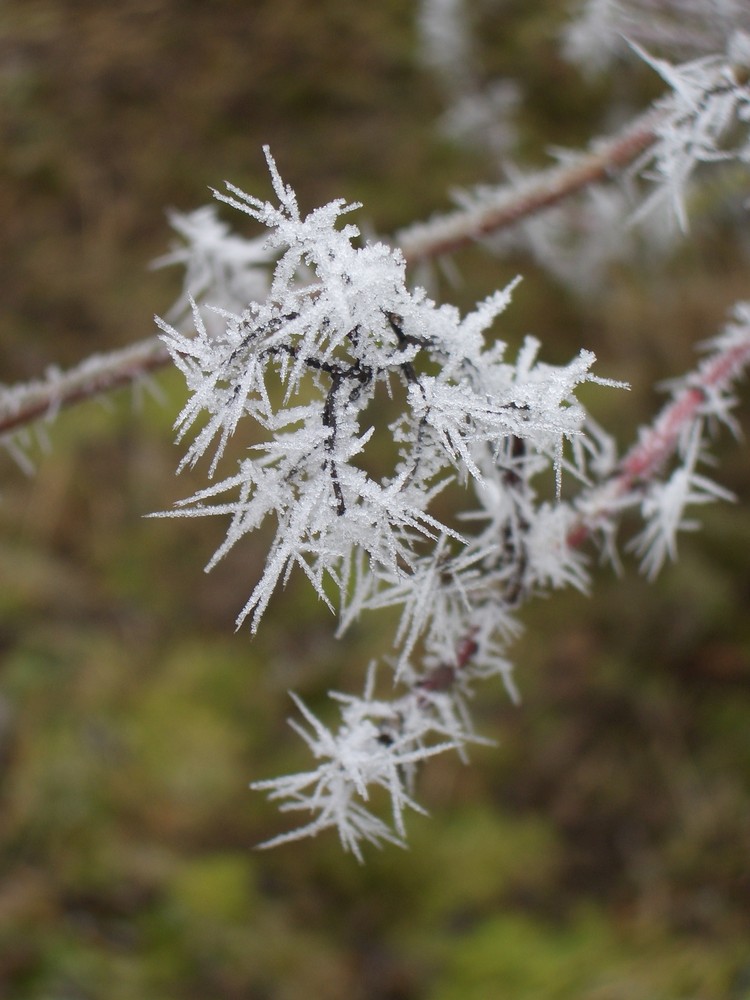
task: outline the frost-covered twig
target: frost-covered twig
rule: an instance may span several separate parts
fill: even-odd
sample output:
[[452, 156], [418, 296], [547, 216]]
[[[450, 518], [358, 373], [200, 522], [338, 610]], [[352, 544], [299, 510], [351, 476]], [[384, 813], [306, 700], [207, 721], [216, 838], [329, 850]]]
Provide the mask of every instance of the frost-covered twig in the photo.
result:
[[662, 116], [655, 126], [656, 142], [641, 158], [638, 167], [645, 178], [656, 183], [656, 188], [637, 211], [636, 217], [648, 215], [660, 201], [665, 201], [671, 206], [682, 230], [687, 231], [686, 193], [697, 169], [702, 166], [733, 161], [750, 166], [750, 34], [738, 30], [729, 39], [725, 51], [678, 65], [640, 53], [670, 87], [669, 92], [655, 104]]
[[483, 187], [461, 196], [462, 207], [455, 211], [398, 231], [397, 240], [408, 260], [423, 260], [454, 251], [470, 242], [486, 237], [532, 216], [599, 182], [610, 180], [628, 166], [658, 185], [635, 216], [646, 217], [660, 200], [668, 199], [683, 230], [687, 229], [685, 200], [688, 183], [699, 165], [733, 160], [750, 164], [750, 35], [737, 29], [727, 41], [726, 50], [679, 66], [639, 53], [668, 83], [670, 90], [650, 110], [606, 142], [596, 142], [589, 153], [578, 156], [567, 156], [561, 165], [500, 187]]
[[[510, 181], [498, 186], [483, 186], [457, 194], [458, 209], [401, 230], [396, 237], [408, 260], [423, 260], [450, 253], [472, 241], [494, 237], [491, 247], [505, 246], [495, 235], [524, 220], [527, 225], [516, 232], [552, 273], [567, 278], [581, 274], [581, 267], [572, 267], [564, 261], [566, 243], [574, 242], [574, 253], [582, 254], [574, 217], [556, 219], [557, 225], [533, 225], [537, 214], [629, 169], [629, 181], [638, 177], [655, 185], [630, 220], [653, 220], [655, 208], [664, 203], [672, 210], [682, 232], [687, 230], [686, 199], [698, 167], [730, 161], [750, 164], [750, 85], [750, 35], [741, 25], [749, 25], [750, 15], [726, 8], [719, 47], [689, 62], [675, 64], [632, 46], [642, 59], [659, 73], [670, 89], [650, 110], [608, 141], [598, 141], [587, 154], [562, 153], [560, 166], [526, 176], [505, 164]], [[611, 218], [589, 234], [584, 232], [595, 246], [583, 259], [600, 258], [605, 249], [600, 232], [611, 225]], [[616, 16], [616, 8], [624, 17], [629, 4], [593, 4], [603, 21]], [[595, 202], [576, 214], [591, 220], [598, 215]], [[660, 227], [668, 234], [671, 228], [663, 218]], [[619, 226], [626, 226], [627, 216], [623, 210]], [[604, 205], [609, 216], [614, 205]]]
[[600, 531], [626, 506], [641, 502], [649, 489], [677, 452], [695, 450], [695, 431], [697, 427], [700, 437], [716, 423], [723, 423], [736, 433], [730, 410], [736, 402], [733, 392], [734, 383], [742, 376], [750, 365], [750, 302], [740, 302], [734, 308], [732, 318], [720, 335], [706, 345], [710, 352], [695, 371], [672, 384], [672, 398], [650, 425], [640, 431], [638, 441], [604, 480], [595, 486], [582, 492], [577, 499], [578, 520], [568, 535], [568, 544], [575, 548]]
[[106, 393], [112, 390], [139, 382], [170, 362], [170, 355], [158, 338], [147, 338], [123, 349], [90, 356], [79, 364], [65, 371], [51, 367], [43, 379], [0, 388], [0, 436], [11, 434], [36, 421], [53, 419], [61, 409]]
[[[461, 750], [465, 742], [477, 739], [465, 728], [464, 721], [454, 710], [453, 700], [440, 693], [415, 688], [398, 698], [378, 700], [373, 695], [375, 671], [371, 666], [363, 698], [333, 693], [339, 707], [341, 722], [336, 730], [326, 728], [299, 698], [291, 695], [309, 727], [308, 731], [292, 720], [291, 725], [307, 744], [315, 759], [322, 762], [312, 771], [256, 782], [252, 786], [254, 790], [267, 792], [271, 800], [280, 801], [282, 812], [300, 811], [314, 815], [309, 823], [265, 842], [261, 847], [268, 848], [318, 834], [327, 828], [335, 828], [345, 849], [352, 851], [359, 861], [363, 860], [360, 844], [363, 840], [379, 847], [384, 841], [405, 847], [406, 835], [403, 814], [406, 808], [425, 813], [412, 796], [417, 763], [448, 750]], [[390, 798], [393, 825], [389, 826], [369, 808], [372, 790], [383, 788]]]
[[582, 154], [563, 165], [544, 170], [517, 185], [511, 184], [487, 191], [471, 205], [400, 230], [396, 235], [396, 241], [411, 264], [452, 252], [557, 204], [593, 184], [611, 180], [621, 171], [630, 165], [656, 141], [656, 128], [662, 115], [658, 112], [649, 111], [631, 123], [610, 140], [596, 143], [590, 152]]

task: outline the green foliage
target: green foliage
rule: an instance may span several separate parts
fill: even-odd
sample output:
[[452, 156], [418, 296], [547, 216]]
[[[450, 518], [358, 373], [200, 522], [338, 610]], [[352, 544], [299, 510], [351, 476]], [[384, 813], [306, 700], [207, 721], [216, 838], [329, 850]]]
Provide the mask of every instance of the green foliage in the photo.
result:
[[460, 949], [454, 949], [434, 996], [438, 1000], [481, 1000], [489, 995], [506, 995], [518, 1000], [564, 1000], [575, 997], [585, 1000], [628, 1000], [632, 997], [657, 997], [661, 1000], [696, 1000], [727, 996], [731, 982], [734, 956], [730, 952], [693, 942], [690, 948], [643, 933], [638, 937], [624, 935], [595, 912], [587, 909], [564, 923], [532, 921], [522, 916], [496, 916], [466, 936]]

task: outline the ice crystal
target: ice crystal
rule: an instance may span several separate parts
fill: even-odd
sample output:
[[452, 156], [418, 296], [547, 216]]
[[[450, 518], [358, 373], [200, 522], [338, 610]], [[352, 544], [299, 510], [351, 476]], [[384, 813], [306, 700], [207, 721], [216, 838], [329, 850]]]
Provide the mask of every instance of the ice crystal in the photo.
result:
[[676, 532], [696, 530], [699, 522], [685, 517], [685, 506], [703, 504], [719, 499], [734, 500], [733, 494], [696, 471], [695, 467], [700, 457], [700, 429], [696, 423], [693, 428], [682, 463], [665, 482], [656, 482], [650, 486], [642, 503], [642, 515], [646, 523], [645, 528], [632, 542], [630, 547], [641, 557], [643, 570], [651, 580], [655, 577], [667, 558], [676, 559]]
[[616, 58], [627, 54], [626, 39], [655, 50], [667, 57], [696, 58], [724, 49], [733, 32], [739, 28], [750, 31], [750, 10], [744, 0], [583, 0], [577, 17], [566, 26], [564, 34], [564, 49], [567, 56], [587, 70], [600, 70]]
[[[506, 360], [504, 343], [486, 341], [487, 331], [508, 303], [511, 289], [496, 293], [463, 318], [454, 307], [434, 304], [421, 289], [408, 289], [401, 253], [380, 243], [356, 246], [357, 228], [336, 223], [354, 207], [337, 200], [302, 217], [295, 194], [281, 179], [272, 158], [267, 154], [278, 204], [259, 200], [233, 187], [222, 198], [271, 229], [268, 245], [280, 249], [268, 298], [237, 313], [223, 311], [224, 330], [208, 333], [199, 308], [194, 305], [195, 335], [189, 335], [160, 320], [163, 338], [193, 393], [176, 422], [180, 440], [199, 426], [181, 464], [193, 465], [207, 452], [212, 453], [208, 474], [213, 476], [227, 444], [242, 420], [249, 419], [270, 435], [234, 473], [180, 503], [172, 516], [228, 515], [228, 535], [209, 565], [270, 516], [277, 527], [264, 573], [239, 616], [256, 626], [276, 585], [296, 565], [306, 573], [321, 598], [328, 601], [325, 579], [344, 591], [354, 570], [393, 580], [410, 578], [424, 547], [447, 535], [461, 542], [461, 534], [441, 524], [429, 510], [436, 494], [452, 479], [482, 481], [475, 454], [483, 447], [499, 454], [510, 435], [561, 471], [563, 442], [580, 434], [584, 413], [572, 394], [579, 383], [599, 380], [589, 372], [594, 356], [584, 350], [566, 366], [548, 366], [537, 359], [539, 344], [529, 337], [515, 361]], [[369, 409], [380, 384], [392, 394], [400, 384], [405, 409], [389, 426], [399, 454], [393, 469], [380, 476], [367, 471], [368, 444], [375, 430]], [[367, 554], [366, 569], [351, 558], [355, 550]]]
[[642, 205], [638, 214], [647, 215], [660, 200], [667, 200], [671, 205], [682, 229], [688, 229], [685, 201], [689, 183], [699, 165], [736, 160], [746, 164], [750, 163], [750, 87], [747, 82], [750, 71], [750, 46], [744, 44], [747, 36], [737, 31], [730, 41], [731, 54], [745, 62], [733, 64], [727, 53], [708, 56], [686, 63], [674, 65], [664, 59], [656, 59], [638, 49], [644, 59], [659, 73], [672, 91], [657, 104], [664, 113], [656, 129], [658, 138], [656, 144], [645, 156], [641, 165], [645, 175], [657, 184], [655, 191]]

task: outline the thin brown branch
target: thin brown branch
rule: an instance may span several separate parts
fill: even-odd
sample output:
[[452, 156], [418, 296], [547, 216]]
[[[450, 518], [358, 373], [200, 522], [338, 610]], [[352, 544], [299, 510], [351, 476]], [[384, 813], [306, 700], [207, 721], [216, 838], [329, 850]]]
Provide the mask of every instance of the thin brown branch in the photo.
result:
[[67, 371], [49, 370], [45, 378], [0, 390], [0, 435], [9, 434], [37, 420], [53, 418], [60, 409], [78, 403], [122, 386], [131, 385], [170, 363], [171, 359], [166, 348], [157, 337], [152, 337], [138, 342], [124, 349], [91, 356]]
[[660, 112], [651, 110], [629, 125], [614, 137], [601, 143], [572, 163], [539, 172], [523, 184], [499, 187], [494, 198], [483, 197], [481, 204], [458, 210], [400, 230], [395, 239], [410, 265], [458, 250], [470, 243], [508, 227], [557, 204], [593, 184], [610, 180], [631, 164], [656, 141], [656, 125], [660, 117]]

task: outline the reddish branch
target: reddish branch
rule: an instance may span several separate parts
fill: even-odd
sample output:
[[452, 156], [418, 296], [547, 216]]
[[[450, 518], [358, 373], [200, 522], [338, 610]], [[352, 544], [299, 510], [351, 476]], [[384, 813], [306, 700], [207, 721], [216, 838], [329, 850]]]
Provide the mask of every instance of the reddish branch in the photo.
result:
[[[567, 536], [567, 544], [572, 548], [578, 548], [588, 540], [599, 525], [606, 521], [617, 507], [617, 502], [639, 483], [645, 483], [658, 472], [675, 452], [687, 428], [698, 417], [707, 400], [712, 396], [724, 394], [750, 364], [750, 327], [746, 327], [744, 338], [719, 349], [701, 365], [686, 387], [659, 413], [651, 425], [643, 429], [636, 444], [625, 455], [614, 474], [606, 481], [579, 497], [578, 502], [584, 510], [578, 523]], [[428, 691], [449, 690], [455, 682], [459, 671], [470, 663], [478, 649], [474, 634], [470, 633], [457, 648], [455, 664], [439, 664], [417, 686]]]
[[572, 547], [578, 547], [588, 539], [597, 526], [612, 513], [620, 499], [627, 494], [638, 484], [647, 482], [662, 468], [684, 438], [685, 430], [700, 414], [708, 399], [725, 393], [750, 364], [750, 326], [745, 331], [745, 339], [735, 340], [720, 348], [700, 366], [688, 385], [659, 413], [651, 425], [642, 430], [637, 441], [620, 462], [617, 470], [609, 480], [580, 497], [578, 501], [582, 511], [581, 520], [568, 535], [567, 542]]

